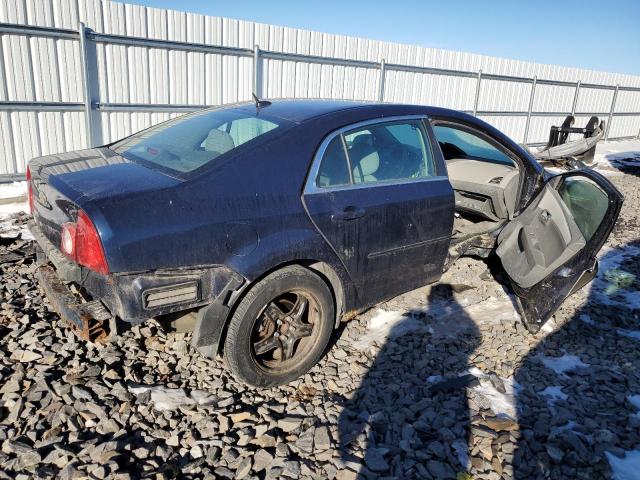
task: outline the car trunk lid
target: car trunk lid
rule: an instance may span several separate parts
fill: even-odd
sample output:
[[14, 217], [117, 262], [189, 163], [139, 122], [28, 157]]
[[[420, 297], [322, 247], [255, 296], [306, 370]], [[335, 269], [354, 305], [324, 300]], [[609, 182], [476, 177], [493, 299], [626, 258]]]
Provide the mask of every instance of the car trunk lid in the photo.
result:
[[[160, 172], [129, 161], [105, 147], [34, 158], [29, 164], [31, 179], [32, 199], [34, 220], [46, 238], [55, 246], [60, 247], [62, 226], [68, 222], [76, 222], [78, 208], [85, 210], [90, 216], [100, 203], [119, 196], [140, 194], [147, 191], [168, 188], [181, 182]], [[97, 225], [99, 233], [101, 228]]]

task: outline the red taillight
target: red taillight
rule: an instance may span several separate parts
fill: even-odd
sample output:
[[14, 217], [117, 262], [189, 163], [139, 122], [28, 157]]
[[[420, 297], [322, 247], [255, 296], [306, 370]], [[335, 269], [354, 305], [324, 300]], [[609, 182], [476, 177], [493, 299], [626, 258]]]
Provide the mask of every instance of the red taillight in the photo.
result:
[[98, 233], [93, 223], [84, 211], [79, 210], [76, 223], [65, 223], [62, 228], [60, 249], [66, 255], [75, 262], [101, 274], [107, 274], [109, 271], [104, 252]]
[[28, 195], [29, 213], [34, 216], [33, 188], [32, 187], [32, 178], [30, 168], [28, 165], [26, 172], [26, 178], [28, 189]]

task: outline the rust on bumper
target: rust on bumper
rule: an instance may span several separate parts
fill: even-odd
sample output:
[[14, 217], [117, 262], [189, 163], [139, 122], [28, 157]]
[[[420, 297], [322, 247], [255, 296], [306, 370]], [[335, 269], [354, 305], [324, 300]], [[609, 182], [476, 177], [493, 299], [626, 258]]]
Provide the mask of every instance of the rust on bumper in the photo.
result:
[[96, 300], [82, 303], [60, 279], [54, 269], [49, 265], [44, 264], [36, 268], [40, 286], [46, 295], [49, 301], [61, 318], [67, 322], [75, 333], [82, 339], [94, 342], [103, 343], [108, 339], [108, 326], [111, 315], [101, 302]]

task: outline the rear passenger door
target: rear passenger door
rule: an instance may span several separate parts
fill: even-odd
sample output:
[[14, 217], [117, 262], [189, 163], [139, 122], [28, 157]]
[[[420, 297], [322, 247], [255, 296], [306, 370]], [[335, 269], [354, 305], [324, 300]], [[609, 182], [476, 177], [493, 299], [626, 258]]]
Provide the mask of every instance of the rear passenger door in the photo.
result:
[[420, 117], [403, 117], [359, 123], [332, 133], [322, 143], [313, 162], [304, 191], [303, 199], [311, 219], [341, 260], [357, 287], [362, 305], [368, 305], [438, 279], [448, 250], [454, 213], [453, 192], [440, 156], [434, 157], [429, 126]]

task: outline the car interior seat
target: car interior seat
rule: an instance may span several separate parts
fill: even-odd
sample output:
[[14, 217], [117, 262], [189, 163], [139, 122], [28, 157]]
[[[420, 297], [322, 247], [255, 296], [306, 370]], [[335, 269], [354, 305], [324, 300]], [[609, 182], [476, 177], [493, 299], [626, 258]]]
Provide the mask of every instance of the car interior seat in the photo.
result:
[[380, 160], [379, 155], [376, 149], [373, 145], [373, 135], [360, 135], [354, 139], [353, 144], [350, 149], [350, 154], [353, 170], [353, 178], [356, 183], [364, 183], [377, 181], [376, 172], [377, 174], [380, 164]]
[[204, 150], [208, 152], [215, 152], [220, 155], [234, 148], [235, 144], [233, 139], [229, 133], [215, 128], [210, 131], [204, 142]]

